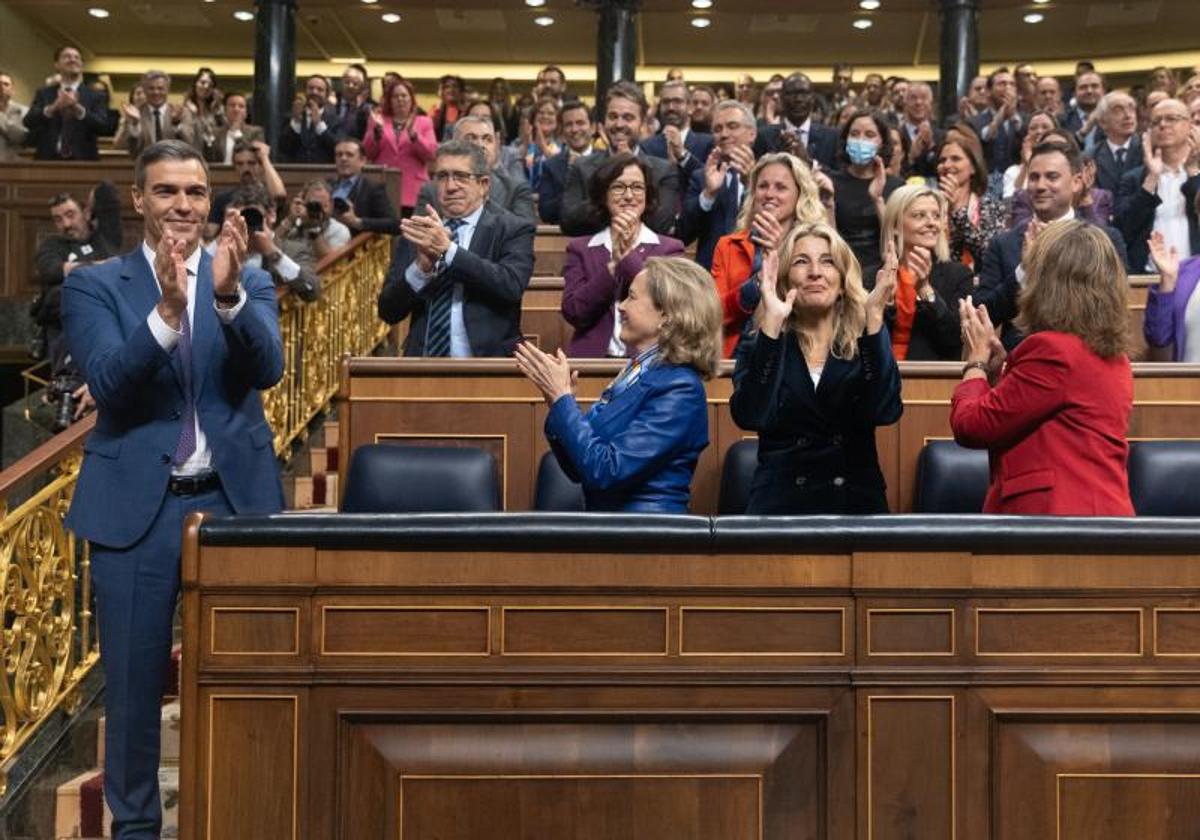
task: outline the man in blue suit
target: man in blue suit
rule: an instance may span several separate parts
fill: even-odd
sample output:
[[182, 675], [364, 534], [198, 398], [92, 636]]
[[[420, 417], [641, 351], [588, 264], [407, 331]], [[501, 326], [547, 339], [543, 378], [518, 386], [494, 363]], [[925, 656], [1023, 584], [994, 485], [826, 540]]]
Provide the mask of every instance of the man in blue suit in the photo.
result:
[[537, 207], [538, 215], [544, 223], [556, 225], [560, 223], [562, 210], [562, 198], [570, 165], [577, 159], [592, 154], [595, 130], [589, 107], [578, 99], [564, 102], [560, 117], [565, 148], [558, 154], [545, 161], [537, 194]]
[[282, 375], [283, 357], [273, 283], [265, 272], [243, 268], [248, 236], [244, 221], [234, 210], [225, 218], [212, 259], [201, 250], [200, 240], [210, 203], [208, 171], [200, 151], [172, 139], [149, 146], [135, 163], [133, 205], [144, 220], [143, 242], [126, 256], [73, 271], [66, 280], [62, 302], [65, 338], [98, 406], [97, 424], [84, 443], [85, 457], [66, 525], [89, 542], [106, 687], [105, 795], [113, 817], [113, 837], [132, 840], [158, 839], [161, 827], [158, 781], [160, 709], [172, 638], [172, 622], [179, 589], [182, 524], [189, 512], [265, 514], [281, 510], [283, 497], [271, 439], [258, 392], [275, 384]]
[[677, 235], [687, 244], [697, 240], [696, 262], [710, 271], [716, 244], [720, 238], [734, 231], [739, 211], [747, 189], [745, 181], [754, 166], [755, 160], [752, 150], [757, 133], [755, 118], [747, 105], [733, 100], [724, 100], [714, 109], [713, 128], [716, 144], [704, 167], [691, 176], [676, 229]]
[[650, 156], [665, 159], [679, 167], [681, 184], [687, 184], [694, 173], [703, 169], [709, 154], [713, 150], [714, 140], [713, 135], [692, 130], [691, 125], [687, 85], [681, 81], [672, 81], [663, 85], [659, 97], [660, 117], [663, 127], [660, 133], [639, 143], [642, 152]]

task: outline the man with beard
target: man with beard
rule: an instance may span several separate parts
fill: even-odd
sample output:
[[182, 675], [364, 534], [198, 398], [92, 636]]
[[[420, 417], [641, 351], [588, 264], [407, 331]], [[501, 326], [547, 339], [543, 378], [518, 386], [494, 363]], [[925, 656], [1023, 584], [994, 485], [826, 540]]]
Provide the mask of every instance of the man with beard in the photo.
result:
[[712, 127], [713, 110], [717, 100], [716, 94], [712, 87], [705, 85], [696, 85], [691, 88], [689, 102], [691, 128], [698, 132], [711, 133]]
[[[248, 142], [240, 141], [235, 145], [232, 155], [233, 166], [239, 177], [240, 186], [260, 185], [264, 187], [275, 204], [277, 213], [282, 213], [282, 209], [287, 200], [287, 190], [281, 178], [271, 162], [270, 147], [260, 141]], [[205, 238], [210, 240], [215, 237], [218, 230], [225, 217], [225, 213], [236, 187], [220, 192], [212, 199], [212, 208], [205, 231]]]
[[713, 135], [692, 130], [687, 87], [683, 81], [670, 81], [663, 85], [659, 98], [661, 119], [663, 126], [660, 133], [640, 143], [642, 152], [653, 157], [665, 159], [679, 167], [681, 183], [686, 183], [692, 173], [702, 168], [713, 147]]
[[680, 201], [680, 186], [679, 167], [672, 165], [666, 160], [641, 153], [638, 142], [649, 108], [641, 89], [635, 83], [620, 81], [610, 85], [605, 95], [602, 135], [607, 142], [607, 149], [576, 160], [568, 170], [560, 227], [563, 233], [572, 236], [596, 234], [602, 227], [592, 216], [592, 206], [588, 196], [588, 182], [597, 168], [613, 154], [624, 151], [638, 155], [644, 159], [651, 172], [657, 190], [658, 206], [647, 225], [658, 234], [672, 234]]
[[595, 129], [588, 106], [579, 100], [567, 100], [561, 112], [561, 134], [565, 148], [545, 162], [538, 190], [537, 212], [543, 222], [556, 225], [561, 222], [562, 198], [570, 165], [579, 158], [592, 154]]
[[839, 132], [811, 120], [815, 101], [815, 92], [810, 78], [804, 73], [796, 72], [784, 79], [781, 92], [781, 106], [784, 120], [780, 125], [767, 126], [758, 134], [754, 149], [756, 158], [770, 152], [788, 152], [817, 163], [828, 169], [836, 168], [836, 156]]

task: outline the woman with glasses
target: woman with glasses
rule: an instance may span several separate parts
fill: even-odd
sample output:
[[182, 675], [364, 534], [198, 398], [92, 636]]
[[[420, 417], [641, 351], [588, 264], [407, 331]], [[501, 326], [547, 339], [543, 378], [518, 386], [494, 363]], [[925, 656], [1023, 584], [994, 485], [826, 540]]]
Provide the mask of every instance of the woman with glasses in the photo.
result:
[[709, 275], [691, 260], [678, 257], [651, 257], [633, 279], [620, 308], [619, 338], [631, 358], [624, 369], [585, 414], [575, 400], [575, 377], [562, 350], [552, 357], [528, 343], [518, 344], [515, 355], [518, 367], [542, 393], [549, 408], [544, 434], [561, 467], [570, 478], [582, 484], [588, 511], [687, 513], [691, 484], [697, 461], [708, 444], [708, 404], [703, 381], [716, 374], [720, 360], [720, 307]]
[[576, 330], [566, 352], [573, 357], [626, 357], [630, 351], [623, 339], [618, 309], [633, 279], [641, 270], [647, 258], [683, 254], [684, 246], [679, 240], [655, 233], [648, 225], [657, 207], [657, 194], [648, 166], [632, 153], [621, 153], [613, 156], [596, 170], [589, 182], [589, 195], [594, 224], [604, 228], [594, 235], [574, 238], [568, 243], [564, 274], [562, 315]]

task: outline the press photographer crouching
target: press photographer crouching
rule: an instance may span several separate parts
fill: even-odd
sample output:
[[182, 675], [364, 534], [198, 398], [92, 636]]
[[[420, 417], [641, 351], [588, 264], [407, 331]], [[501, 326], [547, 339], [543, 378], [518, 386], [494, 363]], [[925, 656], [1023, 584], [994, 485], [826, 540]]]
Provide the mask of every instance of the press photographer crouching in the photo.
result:
[[[260, 268], [269, 273], [277, 286], [285, 286], [303, 301], [315, 301], [320, 295], [320, 279], [311, 265], [301, 264], [286, 253], [276, 242], [276, 215], [275, 206], [266, 187], [253, 183], [236, 188], [230, 199], [227, 207], [237, 210], [245, 221], [248, 234], [248, 253], [244, 265], [254, 268]], [[215, 239], [207, 248], [215, 256], [216, 244]]]
[[349, 229], [333, 217], [333, 201], [329, 186], [325, 181], [319, 180], [308, 183], [301, 193], [293, 198], [289, 208], [289, 214], [276, 231], [276, 237], [282, 250], [300, 265], [312, 268], [324, 256], [346, 245], [352, 238]]
[[120, 203], [114, 184], [103, 182], [94, 188], [84, 206], [69, 193], [59, 193], [50, 199], [49, 208], [56, 232], [42, 240], [35, 255], [35, 272], [41, 289], [29, 309], [36, 329], [30, 350], [34, 360], [48, 359], [50, 365], [50, 381], [46, 393], [46, 400], [54, 405], [52, 427], [54, 431], [62, 431], [94, 405], [77, 369], [72, 363], [62, 336], [61, 305], [62, 284], [66, 276], [77, 267], [103, 261], [119, 251], [121, 243]]

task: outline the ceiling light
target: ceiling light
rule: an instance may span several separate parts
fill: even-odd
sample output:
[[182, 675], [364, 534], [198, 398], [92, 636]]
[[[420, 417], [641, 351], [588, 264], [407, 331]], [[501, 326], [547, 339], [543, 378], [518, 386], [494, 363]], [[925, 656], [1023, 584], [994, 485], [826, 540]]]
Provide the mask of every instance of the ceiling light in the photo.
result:
[[540, 26], [545, 27], [552, 25], [555, 22], [553, 17], [547, 16], [539, 16], [534, 19], [534, 23]]
[[1036, 5], [1042, 5], [1046, 4], [1050, 2], [1050, 0], [1032, 0], [1032, 2]]
[[369, 5], [374, 4], [379, 2], [379, 0], [361, 0], [362, 3], [367, 4]]
[[859, 4], [858, 4], [861, 9], [869, 11], [873, 11], [879, 9], [881, 5], [880, 0], [860, 0]]
[[692, 7], [698, 9], [710, 9], [713, 5], [713, 0], [691, 0]]
[[711, 20], [706, 17], [696, 17], [691, 19], [690, 23], [694, 27], [703, 29], [711, 26]]
[[527, 6], [537, 8], [545, 5], [546, 0], [525, 0], [525, 3]]
[[872, 27], [873, 23], [870, 19], [861, 18], [853, 21], [854, 28], [861, 30], [865, 30]]
[[245, 22], [254, 20], [254, 14], [248, 11], [240, 10], [234, 12], [233, 15], [237, 20]]
[[100, 19], [108, 18], [110, 15], [109, 11], [103, 8], [94, 7], [87, 10], [90, 16]]
[[387, 23], [392, 24], [397, 23], [401, 21], [401, 16], [398, 14], [389, 12], [382, 15], [382, 20]]
[[1044, 14], [1034, 12], [1024, 15], [1023, 19], [1025, 23], [1035, 24], [1044, 20]]

